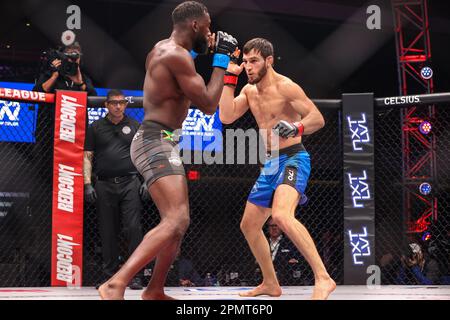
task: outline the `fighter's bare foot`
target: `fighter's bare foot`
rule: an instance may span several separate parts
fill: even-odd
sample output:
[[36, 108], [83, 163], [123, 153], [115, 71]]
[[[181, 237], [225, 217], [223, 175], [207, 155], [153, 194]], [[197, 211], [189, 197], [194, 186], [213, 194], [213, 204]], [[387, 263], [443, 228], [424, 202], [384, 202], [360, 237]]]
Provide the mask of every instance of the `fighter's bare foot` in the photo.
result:
[[314, 300], [326, 300], [331, 293], [336, 289], [336, 284], [333, 279], [332, 280], [329, 276], [328, 278], [319, 280], [316, 280], [311, 299]]
[[278, 297], [282, 294], [282, 290], [280, 286], [278, 285], [268, 285], [262, 284], [249, 291], [244, 292], [238, 294], [242, 297], [254, 297], [262, 295], [268, 295], [272, 297]]
[[142, 300], [176, 300], [176, 299], [172, 297], [167, 295], [163, 292], [159, 291], [157, 292], [153, 291], [153, 292], [148, 290], [144, 290], [141, 296]]
[[124, 295], [126, 287], [125, 285], [114, 282], [108, 281], [101, 285], [98, 289], [99, 294], [102, 300], [124, 300]]

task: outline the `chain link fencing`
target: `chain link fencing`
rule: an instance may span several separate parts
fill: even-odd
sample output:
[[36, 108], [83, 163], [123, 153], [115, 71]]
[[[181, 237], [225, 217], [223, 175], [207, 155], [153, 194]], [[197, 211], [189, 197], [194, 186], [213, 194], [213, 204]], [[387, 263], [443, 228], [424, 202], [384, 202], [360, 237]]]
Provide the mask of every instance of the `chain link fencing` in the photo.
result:
[[[250, 164], [248, 153], [245, 164], [185, 164], [186, 172], [195, 171], [201, 176], [198, 180], [189, 180], [189, 192], [191, 223], [183, 242], [179, 260], [189, 260], [198, 275], [197, 284], [203, 285], [212, 283], [219, 285], [256, 285], [260, 279], [257, 264], [240, 230], [240, 223], [248, 195], [260, 172], [260, 165]], [[306, 192], [309, 201], [307, 206], [298, 208], [297, 216], [310, 232], [321, 252], [332, 276], [337, 280], [341, 279], [343, 263], [342, 245], [343, 222], [342, 199], [342, 172], [339, 168], [342, 157], [338, 111], [325, 114], [327, 126], [316, 134], [306, 137], [304, 143], [311, 155], [312, 169], [309, 186]], [[85, 246], [84, 281], [85, 285], [92, 285], [101, 279], [101, 244], [98, 233], [97, 220], [94, 207], [89, 206], [85, 214]], [[309, 267], [303, 259], [296, 264], [290, 265], [281, 271], [287, 273], [281, 277], [288, 279], [285, 285], [313, 284], [313, 277]], [[151, 200], [144, 204], [144, 212], [142, 218], [142, 225], [145, 233], [160, 222], [158, 212]], [[251, 113], [247, 113], [232, 125], [225, 125], [223, 130], [236, 129], [256, 129], [256, 123]], [[168, 277], [168, 285], [179, 285], [178, 273], [179, 269], [177, 261]], [[123, 259], [127, 259], [126, 240], [122, 234], [121, 238]], [[149, 264], [144, 271], [145, 278], [149, 280], [153, 264]], [[224, 148], [223, 159], [227, 159], [226, 148]], [[247, 142], [247, 152], [251, 152]], [[211, 275], [211, 279], [207, 279], [207, 275]], [[192, 159], [197, 155], [193, 152]], [[267, 226], [265, 232], [267, 236]]]
[[[12, 142], [16, 137], [0, 143], [0, 162], [2, 166], [2, 176], [0, 183], [0, 287], [41, 286], [50, 286], [51, 222], [52, 166], [53, 144], [53, 107], [41, 106], [37, 117], [35, 143]], [[256, 164], [249, 164], [247, 155], [247, 164], [214, 164], [210, 165], [186, 164], [186, 172], [197, 171], [200, 179], [189, 180], [189, 190], [191, 223], [183, 242], [180, 255], [169, 274], [167, 285], [179, 285], [178, 273], [181, 266], [181, 260], [188, 262], [198, 275], [196, 285], [217, 285], [224, 286], [257, 285], [260, 280], [257, 264], [240, 230], [240, 222], [248, 195], [259, 174], [260, 166]], [[317, 132], [304, 138], [304, 144], [311, 156], [312, 171], [306, 193], [309, 199], [306, 206], [298, 207], [296, 217], [308, 229], [331, 276], [339, 284], [343, 284], [344, 249], [343, 188], [343, 152], [341, 114], [338, 110], [323, 112], [327, 126]], [[405, 244], [419, 234], [407, 234], [403, 213], [402, 188], [402, 150], [400, 110], [378, 112], [375, 120], [376, 224], [376, 250], [377, 262], [382, 269], [383, 284], [396, 284], [401, 265], [400, 256], [405, 250]], [[450, 117], [450, 112], [444, 107], [437, 107], [437, 117], [433, 132], [437, 139], [436, 159], [439, 180], [434, 183], [433, 193], [439, 200], [439, 218], [431, 224], [432, 240], [442, 240], [437, 249], [427, 241], [423, 241], [424, 253], [431, 252], [438, 257], [439, 269], [444, 274], [448, 273], [448, 248], [444, 245], [448, 237], [449, 177], [450, 167], [448, 163], [450, 132], [444, 128]], [[93, 286], [102, 280], [102, 263], [101, 244], [95, 207], [86, 204], [84, 213], [83, 286]], [[301, 257], [297, 263], [291, 264], [281, 272], [286, 272], [284, 285], [313, 285], [314, 277], [307, 263]], [[158, 211], [151, 200], [145, 203], [142, 215], [142, 225], [145, 233], [159, 223]], [[256, 128], [255, 119], [247, 112], [242, 118], [223, 129], [245, 129]], [[127, 245], [125, 237], [119, 234], [123, 261], [127, 259]], [[151, 262], [144, 270], [145, 280], [149, 279], [152, 268]], [[394, 257], [386, 263], [389, 252]], [[29, 128], [22, 128], [24, 136]], [[415, 280], [408, 274], [410, 283]], [[265, 226], [264, 233], [269, 235]]]
[[[428, 135], [423, 135], [417, 130], [419, 138], [430, 143], [434, 137], [436, 141], [435, 151], [436, 181], [428, 181], [432, 187], [432, 192], [428, 195], [419, 194], [419, 185], [426, 179], [422, 178], [431, 175], [433, 161], [428, 159], [418, 171], [417, 176], [417, 181], [409, 181], [403, 182], [402, 159], [402, 151], [404, 147], [402, 140], [402, 109], [392, 109], [376, 112], [375, 131], [376, 218], [376, 263], [380, 266], [382, 284], [414, 285], [449, 284], [448, 278], [449, 254], [448, 240], [449, 234], [449, 194], [450, 166], [448, 160], [450, 153], [449, 143], [450, 133], [445, 125], [450, 119], [450, 111], [446, 105], [436, 106], [436, 119], [429, 119], [432, 124], [432, 132]], [[420, 163], [420, 159], [428, 154], [432, 157], [433, 153], [427, 153], [427, 149], [419, 139], [409, 138], [409, 152], [411, 164]], [[422, 232], [411, 232], [410, 227], [421, 218], [429, 215], [426, 220], [431, 224]], [[426, 201], [431, 201], [433, 197], [437, 197], [437, 213], [435, 217], [428, 211]], [[425, 107], [416, 111], [417, 118], [428, 119]], [[411, 209], [407, 211], [404, 199], [405, 194], [410, 194]], [[418, 249], [422, 253], [415, 253]]]
[[[51, 223], [52, 189], [53, 147], [54, 115], [54, 105], [43, 105], [39, 107], [33, 104], [15, 104], [2, 101], [0, 105], [1, 110], [0, 125], [2, 140], [0, 144], [0, 161], [1, 165], [0, 196], [0, 286], [6, 287], [31, 286], [50, 286], [51, 250]], [[15, 111], [21, 108], [25, 108], [28, 112], [21, 112], [21, 123], [20, 130], [15, 131], [6, 131], [7, 125], [14, 126], [18, 117]], [[34, 137], [30, 137], [30, 132], [35, 132]], [[16, 142], [26, 140], [36, 142]], [[9, 115], [6, 110], [10, 111]]]

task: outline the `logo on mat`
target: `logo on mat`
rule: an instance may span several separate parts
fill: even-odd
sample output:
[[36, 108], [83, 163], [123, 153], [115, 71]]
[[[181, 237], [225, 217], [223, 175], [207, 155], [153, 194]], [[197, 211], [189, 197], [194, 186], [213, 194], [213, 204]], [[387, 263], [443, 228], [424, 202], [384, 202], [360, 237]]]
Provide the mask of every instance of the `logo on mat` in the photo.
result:
[[131, 132], [131, 128], [129, 126], [125, 126], [122, 128], [122, 132], [126, 135], [130, 134]]

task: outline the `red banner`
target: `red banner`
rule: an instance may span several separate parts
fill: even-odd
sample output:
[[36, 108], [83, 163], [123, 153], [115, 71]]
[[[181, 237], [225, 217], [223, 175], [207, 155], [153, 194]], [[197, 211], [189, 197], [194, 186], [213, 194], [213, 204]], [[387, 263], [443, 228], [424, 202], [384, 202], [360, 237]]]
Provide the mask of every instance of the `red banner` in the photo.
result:
[[57, 91], [56, 95], [53, 180], [52, 232], [52, 263], [51, 286], [63, 286], [74, 287], [81, 286], [82, 280], [83, 219], [83, 156], [85, 135], [87, 92]]

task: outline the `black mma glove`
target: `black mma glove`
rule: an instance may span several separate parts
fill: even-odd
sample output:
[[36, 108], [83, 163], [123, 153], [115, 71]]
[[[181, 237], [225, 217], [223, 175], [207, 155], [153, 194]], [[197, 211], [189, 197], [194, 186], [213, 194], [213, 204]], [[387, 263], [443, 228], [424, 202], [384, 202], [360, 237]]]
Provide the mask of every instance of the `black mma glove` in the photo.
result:
[[216, 41], [214, 48], [213, 67], [218, 67], [226, 70], [229, 62], [232, 55], [235, 51], [238, 45], [237, 40], [232, 36], [222, 31], [217, 32]]

